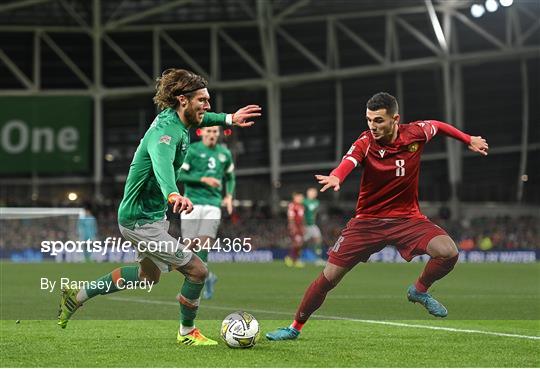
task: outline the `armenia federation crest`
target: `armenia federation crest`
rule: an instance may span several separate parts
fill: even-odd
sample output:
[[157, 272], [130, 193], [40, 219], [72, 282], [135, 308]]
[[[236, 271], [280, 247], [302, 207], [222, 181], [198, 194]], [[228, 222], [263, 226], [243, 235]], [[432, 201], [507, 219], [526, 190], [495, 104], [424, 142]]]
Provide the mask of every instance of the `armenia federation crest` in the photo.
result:
[[412, 143], [407, 146], [407, 150], [410, 152], [416, 152], [418, 150], [419, 144], [416, 142], [414, 142]]

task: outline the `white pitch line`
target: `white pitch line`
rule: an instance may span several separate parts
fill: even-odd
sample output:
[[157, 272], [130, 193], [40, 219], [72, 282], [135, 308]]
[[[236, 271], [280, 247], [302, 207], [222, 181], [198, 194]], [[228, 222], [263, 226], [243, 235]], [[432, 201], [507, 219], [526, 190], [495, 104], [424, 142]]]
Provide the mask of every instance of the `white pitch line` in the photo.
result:
[[[326, 315], [314, 314], [312, 316], [316, 318], [335, 320], [340, 320], [364, 323], [401, 327], [425, 329], [461, 333], [479, 334], [503, 337], [519, 338], [523, 339], [540, 340], [540, 336], [532, 336], [506, 333], [468, 329], [464, 329], [416, 324], [403, 323], [377, 320], [369, 320]], [[151, 300], [136, 298], [113, 297], [109, 297], [109, 299], [119, 301], [164, 305], [172, 305], [177, 306], [178, 302], [155, 300]], [[294, 316], [295, 313], [256, 309], [245, 309], [251, 312], [264, 314], [268, 314]], [[236, 307], [218, 306], [211, 306], [205, 305], [203, 309], [224, 310], [228, 311], [237, 310], [241, 310]]]

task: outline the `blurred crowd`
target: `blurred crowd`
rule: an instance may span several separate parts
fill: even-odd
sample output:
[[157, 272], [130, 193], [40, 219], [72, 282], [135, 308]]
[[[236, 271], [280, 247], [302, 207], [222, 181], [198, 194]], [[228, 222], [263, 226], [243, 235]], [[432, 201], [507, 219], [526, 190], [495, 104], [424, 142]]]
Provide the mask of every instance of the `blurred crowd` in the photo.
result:
[[18, 219], [0, 219], [0, 249], [4, 250], [21, 249], [40, 249], [41, 241], [52, 240], [64, 241], [73, 240], [78, 240], [78, 219], [71, 216], [53, 216], [49, 217]]
[[[443, 216], [430, 219], [445, 229], [456, 242], [461, 250], [489, 250], [540, 249], [540, 218], [531, 216], [523, 217], [485, 217], [455, 221], [447, 219]], [[255, 206], [250, 208], [241, 207], [236, 209], [232, 216], [225, 215], [219, 231], [219, 238], [249, 238], [253, 248], [287, 248], [290, 244], [285, 213], [273, 218], [269, 209], [263, 206]], [[0, 249], [7, 250], [32, 248], [39, 249], [41, 240], [78, 240], [76, 218], [64, 216], [33, 219], [0, 220]], [[324, 246], [332, 246], [349, 219], [350, 213], [331, 209], [319, 215], [318, 224], [322, 231]], [[117, 226], [116, 209], [112, 206], [92, 210], [99, 226], [95, 239], [104, 239], [108, 237], [121, 237]], [[171, 235], [181, 237], [179, 216], [175, 214], [169, 214]]]
[[507, 216], [502, 216], [498, 217], [483, 217], [471, 219], [463, 219], [459, 221], [453, 221], [438, 219], [433, 219], [436, 223], [445, 229], [456, 242], [461, 250], [481, 250], [485, 251], [492, 250], [535, 249], [540, 249], [540, 218], [531, 216], [526, 216], [514, 218]]

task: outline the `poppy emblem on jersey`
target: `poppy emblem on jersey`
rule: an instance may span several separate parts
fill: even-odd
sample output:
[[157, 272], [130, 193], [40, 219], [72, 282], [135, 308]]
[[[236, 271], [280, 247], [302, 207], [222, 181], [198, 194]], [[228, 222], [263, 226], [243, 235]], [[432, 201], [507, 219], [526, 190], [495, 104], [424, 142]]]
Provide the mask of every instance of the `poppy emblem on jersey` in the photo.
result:
[[379, 150], [378, 151], [380, 155], [382, 159], [383, 158], [386, 151], [383, 149]]
[[416, 142], [409, 144], [407, 148], [409, 152], [416, 152], [418, 150], [419, 144]]
[[163, 143], [165, 144], [170, 145], [171, 137], [171, 136], [166, 135], [162, 135], [159, 139], [159, 143]]

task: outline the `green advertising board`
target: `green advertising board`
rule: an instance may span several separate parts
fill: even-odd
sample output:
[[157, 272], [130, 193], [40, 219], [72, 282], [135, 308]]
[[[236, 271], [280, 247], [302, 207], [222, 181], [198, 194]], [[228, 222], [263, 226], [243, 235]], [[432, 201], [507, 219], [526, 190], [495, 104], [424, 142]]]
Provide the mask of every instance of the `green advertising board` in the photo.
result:
[[90, 160], [90, 150], [92, 127], [92, 101], [90, 97], [78, 96], [48, 96], [44, 97], [0, 97], [0, 174], [27, 174], [31, 173], [42, 174], [83, 174], [89, 172]]

